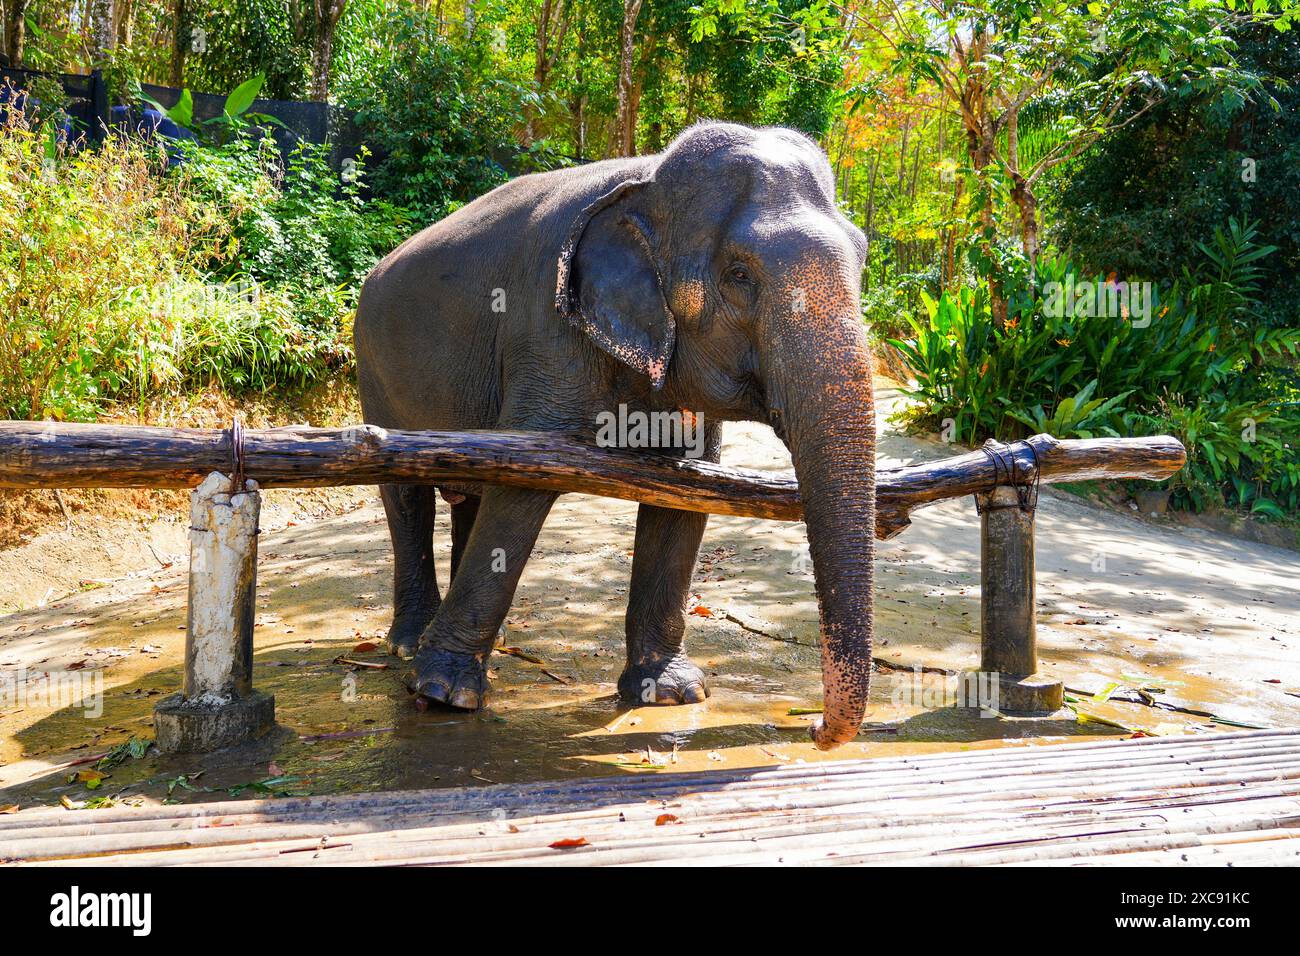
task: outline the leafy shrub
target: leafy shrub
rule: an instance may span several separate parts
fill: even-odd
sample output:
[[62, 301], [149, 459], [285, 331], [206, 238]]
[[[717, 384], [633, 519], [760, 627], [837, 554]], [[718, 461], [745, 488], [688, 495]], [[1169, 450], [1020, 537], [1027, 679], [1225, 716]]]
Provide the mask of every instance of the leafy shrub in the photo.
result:
[[69, 156], [49, 148], [48, 131], [35, 130], [17, 113], [0, 130], [0, 312], [6, 318], [0, 330], [0, 410], [8, 417], [89, 418], [105, 397], [161, 383], [140, 378], [139, 350], [162, 337], [149, 292], [198, 276], [198, 264], [210, 258], [222, 240], [221, 224], [193, 216], [176, 185], [161, 178], [162, 156], [138, 144], [110, 140], [100, 149]]
[[1190, 402], [1181, 396], [1169, 396], [1151, 413], [1131, 413], [1125, 421], [1133, 434], [1173, 434], [1188, 448], [1188, 463], [1168, 481], [1174, 506], [1198, 511], [1227, 505], [1272, 518], [1298, 515], [1300, 506], [1300, 404], [1268, 401], [1234, 403], [1226, 399]]
[[194, 206], [233, 224], [221, 258], [209, 263], [215, 277], [231, 284], [252, 284], [271, 306], [284, 300], [290, 332], [272, 332], [280, 361], [241, 365], [230, 385], [304, 384], [328, 370], [347, 370], [352, 366], [351, 321], [361, 283], [376, 261], [406, 238], [411, 229], [408, 212], [383, 200], [363, 201], [360, 194], [364, 173], [364, 156], [344, 177], [330, 169], [325, 148], [308, 143], [299, 144], [282, 170], [279, 155], [271, 140], [240, 137], [219, 146], [186, 145], [183, 169]]
[[453, 203], [468, 201], [502, 183], [508, 177], [503, 162], [515, 152], [512, 130], [522, 122], [521, 104], [526, 100], [525, 91], [504, 79], [494, 78], [485, 38], [478, 35], [454, 41], [439, 33], [435, 17], [410, 8], [390, 16], [386, 33], [390, 38], [386, 55], [377, 59], [345, 98], [379, 159], [372, 184], [376, 194], [412, 211], [422, 224], [444, 217]]
[[1279, 249], [1262, 264], [1258, 293], [1265, 306], [1258, 312], [1263, 322], [1284, 326], [1300, 325], [1300, 297], [1296, 296], [1295, 273], [1300, 257], [1300, 83], [1300, 30], [1281, 31], [1247, 19], [1231, 27], [1240, 65], [1263, 78], [1263, 91], [1245, 99], [1224, 94], [1219, 84], [1186, 83], [1173, 89], [1167, 101], [1123, 122], [1122, 127], [1059, 171], [1046, 194], [1052, 238], [1085, 267], [1130, 274], [1143, 271], [1157, 279], [1175, 280], [1201, 260], [1200, 242], [1228, 218], [1250, 216]]
[[1195, 274], [1188, 272], [1163, 300], [1152, 300], [1149, 325], [1121, 311], [1050, 308], [1041, 290], [1084, 282], [1066, 260], [1046, 256], [1039, 262], [1038, 283], [1011, 292], [1009, 319], [1002, 329], [993, 320], [986, 288], [966, 289], [934, 299], [922, 293], [926, 318], [909, 317], [913, 338], [890, 340], [914, 367], [916, 404], [904, 413], [919, 425], [951, 419], [956, 439], [973, 445], [986, 437], [1012, 439], [1043, 430], [1062, 438], [1175, 433], [1189, 449], [1189, 464], [1171, 483], [1178, 505], [1198, 509], [1222, 503], [1273, 516], [1299, 507], [1300, 458], [1295, 451], [1300, 433], [1300, 395], [1288, 373], [1300, 349], [1300, 329], [1267, 328], [1256, 318], [1258, 263], [1273, 251], [1258, 243], [1250, 223], [1233, 222], [1200, 248], [1207, 263]]
[[352, 366], [351, 325], [359, 284], [378, 257], [400, 242], [407, 232], [405, 213], [383, 202], [362, 204], [359, 169], [342, 184], [317, 147], [303, 146], [282, 171], [278, 153], [268, 143], [238, 136], [219, 146], [182, 143], [183, 162], [167, 172], [167, 155], [158, 147], [127, 139], [111, 139], [98, 149], [65, 155], [54, 139], [16, 116], [0, 132], [0, 310], [7, 318], [0, 330], [0, 409], [6, 417], [93, 419], [102, 405], [215, 385], [229, 391], [302, 386]]

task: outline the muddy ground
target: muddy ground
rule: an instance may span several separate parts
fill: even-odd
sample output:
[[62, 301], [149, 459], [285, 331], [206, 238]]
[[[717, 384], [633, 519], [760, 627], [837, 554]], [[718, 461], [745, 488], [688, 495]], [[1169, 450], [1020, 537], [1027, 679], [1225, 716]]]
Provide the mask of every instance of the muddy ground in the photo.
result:
[[[503, 642], [540, 662], [498, 652], [490, 707], [475, 715], [435, 709], [418, 715], [400, 684], [403, 664], [382, 651], [390, 609], [390, 556], [382, 509], [372, 488], [311, 497], [272, 491], [264, 502], [254, 684], [276, 696], [279, 728], [256, 745], [207, 757], [164, 757], [152, 750], [116, 764], [97, 782], [92, 760], [131, 738], [151, 738], [153, 704], [180, 687], [184, 642], [186, 558], [183, 509], [129, 533], [114, 525], [52, 532], [0, 555], [1, 602], [21, 608], [0, 617], [0, 805], [173, 800], [466, 785], [602, 774], [654, 773], [1150, 734], [1220, 733], [1240, 725], [1293, 726], [1300, 723], [1300, 554], [1106, 509], [1065, 493], [1043, 489], [1037, 518], [1039, 642], [1043, 673], [1063, 679], [1083, 717], [1067, 711], [1052, 719], [1013, 719], [954, 709], [943, 674], [906, 671], [912, 664], [954, 671], [978, 667], [979, 522], [968, 498], [917, 512], [912, 529], [878, 548], [878, 659], [867, 722], [859, 739], [827, 756], [808, 742], [809, 709], [820, 705], [816, 609], [801, 525], [714, 516], [710, 523], [694, 585], [687, 647], [711, 677], [712, 698], [700, 705], [627, 709], [613, 695], [623, 656], [622, 628], [636, 509], [631, 503], [569, 495], [556, 505], [521, 584]], [[730, 425], [723, 461], [754, 468], [787, 469], [789, 458], [768, 429]], [[879, 452], [885, 465], [945, 456], [952, 449], [886, 431]], [[63, 672], [60, 700], [34, 693], [49, 672]], [[447, 581], [447, 514], [437, 520], [441, 581]], [[1088, 699], [1111, 688], [1109, 701]]]

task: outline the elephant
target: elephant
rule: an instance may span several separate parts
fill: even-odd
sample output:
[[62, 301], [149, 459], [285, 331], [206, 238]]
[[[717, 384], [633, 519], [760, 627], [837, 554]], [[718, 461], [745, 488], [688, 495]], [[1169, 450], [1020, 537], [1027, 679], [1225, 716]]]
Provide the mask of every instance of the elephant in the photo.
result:
[[[819, 610], [824, 709], [811, 731], [818, 749], [833, 749], [856, 736], [864, 715], [871, 671], [876, 439], [869, 349], [859, 303], [866, 236], [839, 211], [830, 164], [814, 140], [789, 129], [705, 121], [685, 129], [661, 153], [602, 161], [514, 178], [411, 237], [372, 269], [358, 299], [354, 340], [364, 421], [383, 428], [443, 430], [494, 429], [592, 434], [597, 417], [623, 406], [649, 414], [689, 411], [705, 430], [703, 457], [718, 461], [722, 422], [753, 421], [769, 424], [791, 452], [800, 491]], [[387, 641], [392, 652], [413, 660], [406, 684], [423, 710], [431, 701], [467, 711], [481, 707], [488, 689], [486, 665], [531, 550], [557, 495], [547, 490], [467, 483], [437, 486], [383, 484], [380, 490], [394, 549], [394, 614]], [[642, 504], [638, 512], [625, 625], [627, 658], [617, 686], [621, 697], [666, 704], [700, 703], [709, 693], [704, 673], [687, 656], [683, 645], [688, 590], [708, 516]], [[447, 593], [439, 593], [432, 542], [437, 493], [450, 504], [451, 562]]]

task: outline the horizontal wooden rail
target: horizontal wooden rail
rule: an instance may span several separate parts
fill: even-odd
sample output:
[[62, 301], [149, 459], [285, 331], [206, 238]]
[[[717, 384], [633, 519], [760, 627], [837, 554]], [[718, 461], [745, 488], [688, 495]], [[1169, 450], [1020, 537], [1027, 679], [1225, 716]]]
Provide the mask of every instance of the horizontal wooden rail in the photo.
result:
[[[193, 488], [214, 470], [229, 474], [239, 470], [263, 487], [313, 487], [391, 483], [448, 483], [481, 482], [598, 495], [699, 512], [787, 520], [802, 519], [797, 483], [790, 473], [764, 473], [660, 455], [599, 447], [568, 434], [541, 432], [433, 432], [386, 430], [372, 427], [217, 430], [15, 421], [0, 423], [0, 488]], [[936, 461], [877, 472], [877, 535], [889, 539], [908, 526], [913, 508], [1006, 485], [1125, 478], [1163, 480], [1185, 464], [1185, 448], [1173, 437], [1062, 440], [1041, 434], [993, 452], [977, 451]]]

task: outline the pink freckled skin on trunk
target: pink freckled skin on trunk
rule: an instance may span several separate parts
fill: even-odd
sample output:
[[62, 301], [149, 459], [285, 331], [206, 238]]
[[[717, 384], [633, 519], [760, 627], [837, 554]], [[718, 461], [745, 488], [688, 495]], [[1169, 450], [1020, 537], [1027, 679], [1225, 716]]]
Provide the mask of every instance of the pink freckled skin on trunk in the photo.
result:
[[807, 255], [791, 267], [785, 293], [792, 308], [772, 324], [773, 348], [778, 358], [775, 367], [787, 404], [787, 429], [803, 500], [820, 614], [824, 715], [812, 732], [818, 749], [830, 750], [854, 739], [864, 716], [871, 672], [875, 488], [875, 430], [870, 359], [852, 275], [831, 255]]

